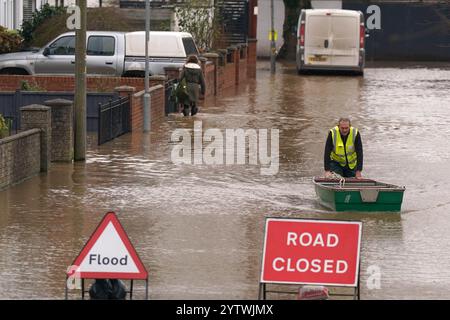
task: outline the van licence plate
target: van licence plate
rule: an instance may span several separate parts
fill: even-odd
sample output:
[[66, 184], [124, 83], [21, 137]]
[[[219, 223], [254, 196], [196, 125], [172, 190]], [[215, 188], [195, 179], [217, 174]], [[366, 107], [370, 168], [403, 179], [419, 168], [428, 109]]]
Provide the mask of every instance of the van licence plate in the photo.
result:
[[309, 62], [323, 62], [327, 61], [327, 57], [325, 56], [315, 55], [313, 56], [309, 56]]

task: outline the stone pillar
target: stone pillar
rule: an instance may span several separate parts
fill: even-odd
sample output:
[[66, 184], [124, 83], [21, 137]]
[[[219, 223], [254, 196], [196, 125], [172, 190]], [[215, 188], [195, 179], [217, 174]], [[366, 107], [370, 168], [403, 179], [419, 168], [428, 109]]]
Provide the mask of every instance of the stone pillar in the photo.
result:
[[51, 108], [41, 105], [34, 104], [26, 106], [20, 108], [21, 114], [21, 130], [23, 131], [31, 129], [41, 129], [41, 144], [40, 167], [41, 171], [48, 171], [50, 166], [51, 154], [50, 152], [51, 148], [51, 142], [52, 138], [51, 133], [52, 130], [51, 125]]
[[218, 92], [218, 78], [219, 60], [219, 54], [213, 53], [205, 53], [203, 56], [213, 63], [215, 71], [214, 72], [214, 95], [216, 96]]
[[227, 58], [228, 50], [226, 49], [219, 49], [217, 50], [220, 56], [219, 57], [219, 65], [222, 66], [226, 66], [227, 62]]
[[114, 88], [114, 91], [118, 93], [120, 97], [131, 97], [135, 93], [136, 89], [135, 87], [129, 86], [123, 85], [125, 86], [121, 86]]
[[234, 55], [235, 67], [235, 83], [237, 86], [240, 82], [240, 65], [241, 47], [240, 45], [236, 45], [236, 50]]
[[257, 39], [248, 39], [248, 45], [247, 66], [247, 74], [248, 78], [256, 78], [256, 70], [257, 44]]
[[237, 47], [233, 46], [231, 46], [227, 48], [228, 54], [232, 55], [231, 56], [231, 61], [229, 62], [234, 63], [236, 62], [236, 55]]
[[154, 75], [149, 77], [150, 87], [155, 85], [159, 85], [165, 86], [165, 83], [167, 80], [168, 79], [166, 75]]
[[245, 43], [241, 44], [240, 43], [241, 49], [241, 59], [247, 59], [248, 53], [248, 45]]
[[74, 154], [74, 149], [73, 116], [73, 101], [62, 99], [55, 99], [51, 100], [44, 101], [45, 105], [51, 108], [52, 129], [51, 150], [51, 161], [72, 162]]

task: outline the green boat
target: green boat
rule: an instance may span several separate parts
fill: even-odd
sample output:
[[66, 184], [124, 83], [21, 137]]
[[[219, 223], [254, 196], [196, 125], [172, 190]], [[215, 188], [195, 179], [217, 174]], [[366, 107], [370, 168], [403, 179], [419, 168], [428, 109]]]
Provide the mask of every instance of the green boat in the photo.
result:
[[400, 211], [405, 187], [401, 187], [394, 185], [379, 182], [369, 179], [357, 179], [353, 178], [331, 179], [314, 177], [313, 181], [316, 193], [320, 199], [320, 203], [326, 207], [336, 211]]

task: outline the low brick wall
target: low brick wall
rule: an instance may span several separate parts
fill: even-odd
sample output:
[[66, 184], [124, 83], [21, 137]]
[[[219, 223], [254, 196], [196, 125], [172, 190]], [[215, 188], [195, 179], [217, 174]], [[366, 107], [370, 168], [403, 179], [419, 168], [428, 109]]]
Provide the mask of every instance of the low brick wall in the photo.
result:
[[[131, 132], [142, 131], [144, 127], [144, 96], [145, 90], [135, 93], [135, 87], [122, 86], [114, 89], [122, 96], [129, 95], [130, 99], [131, 115]], [[151, 112], [150, 116], [151, 122], [151, 126], [158, 125], [165, 120], [165, 88], [162, 84], [158, 84], [149, 88], [149, 91], [151, 99]]]
[[41, 151], [41, 129], [31, 129], [6, 138], [0, 139], [0, 189], [4, 188], [10, 185], [18, 183], [27, 178], [39, 173], [41, 170], [41, 163], [40, 159]]
[[[36, 86], [45, 91], [68, 91], [70, 92], [74, 91], [75, 85], [75, 80], [74, 76], [55, 76], [33, 75], [35, 76], [27, 75], [0, 75], [0, 91], [14, 91], [21, 88], [21, 81], [26, 81], [30, 84]], [[114, 91], [114, 88], [121, 86], [130, 86], [134, 87], [139, 91], [144, 89], [144, 78], [113, 77], [93, 76], [91, 77], [87, 77], [86, 87], [88, 92], [110, 92]], [[150, 79], [150, 86], [158, 84], [158, 82], [154, 82]]]

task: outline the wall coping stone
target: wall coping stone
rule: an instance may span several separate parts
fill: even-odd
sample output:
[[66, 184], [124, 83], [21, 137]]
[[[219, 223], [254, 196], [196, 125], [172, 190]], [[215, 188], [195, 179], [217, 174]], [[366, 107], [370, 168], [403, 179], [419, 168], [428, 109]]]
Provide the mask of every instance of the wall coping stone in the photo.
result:
[[122, 86], [116, 87], [115, 86], [114, 91], [119, 92], [133, 92], [137, 89], [136, 88], [131, 86], [124, 85]]
[[31, 104], [33, 105], [24, 106], [20, 108], [20, 111], [50, 111], [51, 109], [50, 107], [42, 105], [36, 104]]
[[73, 105], [73, 101], [65, 99], [52, 99], [44, 102], [45, 106], [51, 106], [49, 107], [58, 106], [71, 106]]
[[203, 54], [203, 57], [210, 59], [213, 58], [219, 58], [220, 55], [217, 53], [207, 53]]
[[0, 139], [0, 145], [9, 143], [10, 142], [23, 138], [27, 137], [28, 136], [33, 135], [42, 131], [42, 129], [36, 128], [34, 129], [32, 129], [21, 132], [4, 138], [2, 139]]
[[167, 76], [163, 75], [153, 75], [149, 77], [149, 80], [152, 81], [152, 80], [155, 81], [167, 81]]

